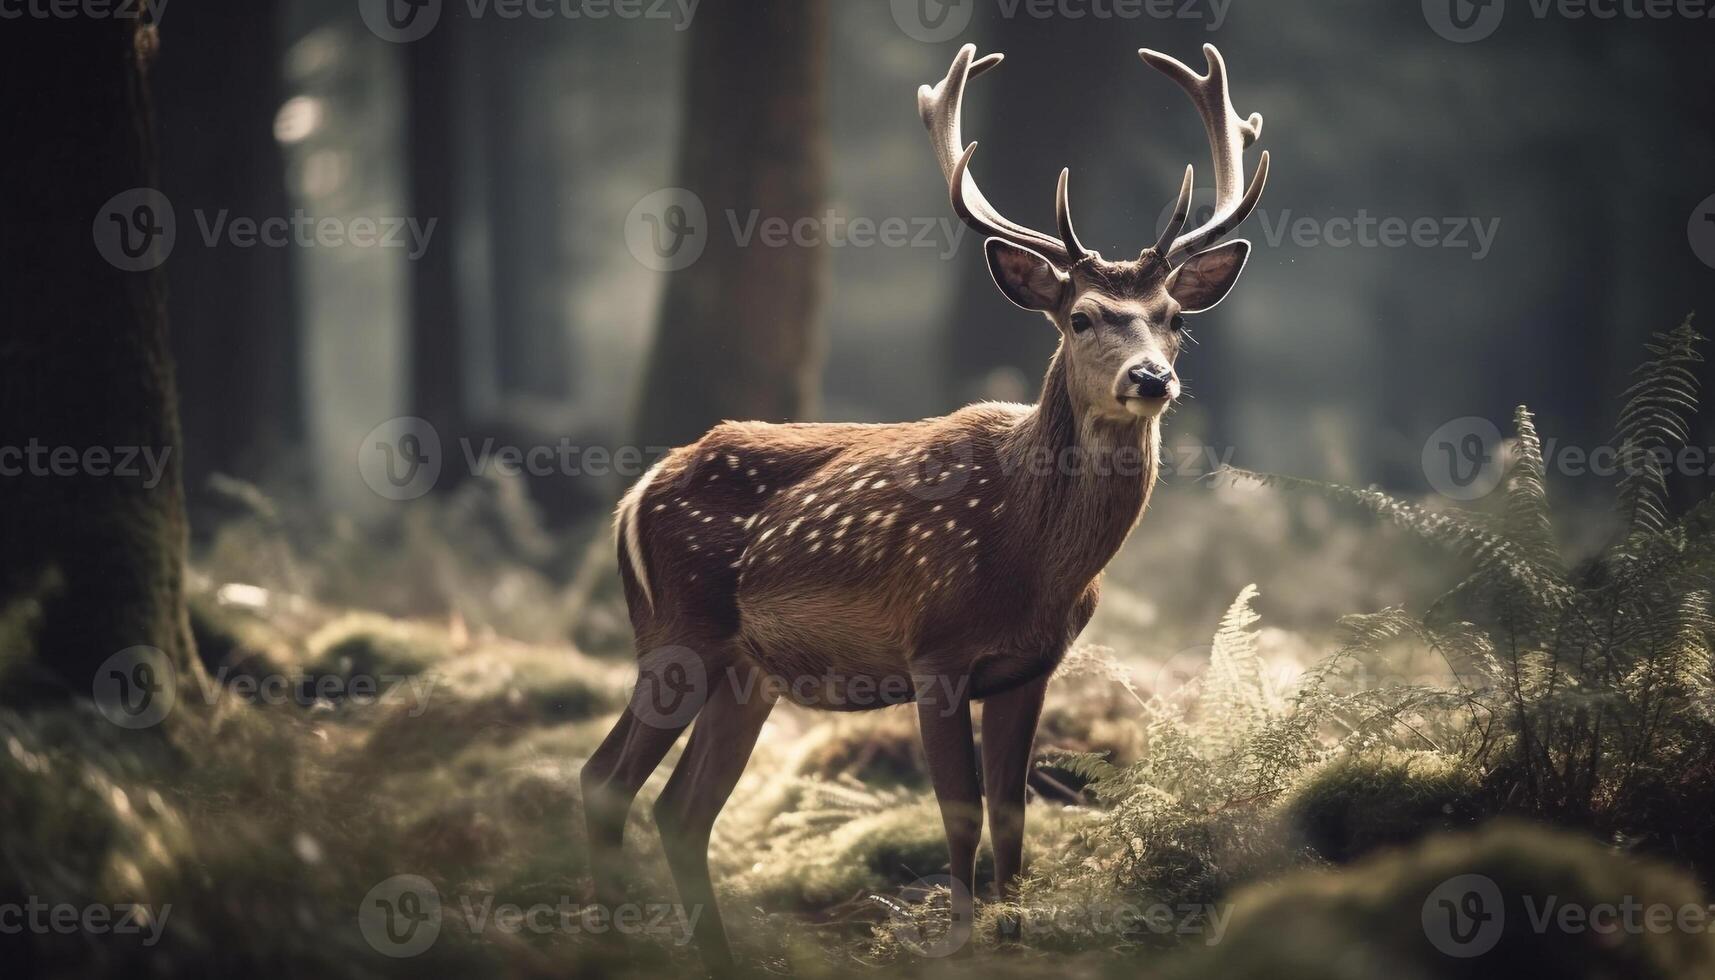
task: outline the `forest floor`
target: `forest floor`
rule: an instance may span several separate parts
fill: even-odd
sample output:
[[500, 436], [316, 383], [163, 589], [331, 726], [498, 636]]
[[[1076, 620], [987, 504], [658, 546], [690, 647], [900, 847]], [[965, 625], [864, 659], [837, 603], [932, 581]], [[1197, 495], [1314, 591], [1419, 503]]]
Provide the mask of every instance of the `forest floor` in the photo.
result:
[[[1715, 956], [1705, 931], [1562, 935], [1515, 912], [1494, 954], [1470, 960], [1431, 918], [1439, 888], [1473, 874], [1498, 883], [1501, 895], [1591, 904], [1627, 899], [1676, 908], [1707, 905], [1692, 875], [1585, 836], [1501, 821], [1428, 723], [1308, 760], [1264, 794], [1235, 789], [1264, 754], [1193, 757], [1254, 721], [1287, 716], [1308, 671], [1338, 646], [1337, 615], [1423, 602], [1454, 567], [1399, 535], [1313, 499], [1199, 486], [1168, 490], [1108, 577], [1102, 611], [1051, 686], [1032, 779], [1026, 850], [1033, 870], [1018, 907], [983, 902], [975, 938], [953, 950], [945, 942], [944, 840], [908, 708], [840, 716], [784, 707], [774, 714], [715, 833], [711, 864], [739, 960], [764, 972], [812, 977], [864, 972], [1201, 976], [1511, 975], [1522, 961], [1659, 976], [1707, 975]], [[577, 772], [624, 708], [634, 677], [624, 613], [599, 545], [556, 552], [512, 497], [483, 487], [402, 515], [381, 539], [331, 525], [309, 533], [263, 498], [199, 547], [192, 619], [206, 670], [150, 749], [89, 710], [0, 718], [5, 858], [18, 887], [71, 904], [134, 902], [148, 907], [144, 936], [45, 935], [31, 953], [41, 973], [354, 977], [461, 972], [487, 976], [695, 974], [697, 964], [648, 813], [679, 751], [658, 769], [633, 812], [625, 847], [632, 892], [613, 920], [590, 915]], [[1356, 679], [1364, 687], [1445, 682], [1442, 659], [1403, 645]], [[1184, 554], [1184, 573], [1158, 578], [1143, 557]], [[1016, 940], [998, 940], [1001, 913], [1020, 917]], [[1119, 781], [1100, 766], [1148, 768]], [[1250, 672], [1241, 691], [1228, 675], [1237, 663]], [[571, 591], [550, 584], [581, 567]]]

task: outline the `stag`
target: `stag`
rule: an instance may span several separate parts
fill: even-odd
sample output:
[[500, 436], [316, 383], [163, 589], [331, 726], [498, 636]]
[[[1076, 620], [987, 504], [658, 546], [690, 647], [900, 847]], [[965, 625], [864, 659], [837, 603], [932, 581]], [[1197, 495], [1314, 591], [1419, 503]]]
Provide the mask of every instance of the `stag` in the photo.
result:
[[[944, 79], [918, 93], [919, 110], [958, 216], [985, 237], [985, 257], [998, 288], [1016, 305], [1045, 315], [1061, 335], [1035, 405], [980, 403], [939, 418], [901, 424], [720, 424], [695, 443], [672, 452], [630, 489], [616, 510], [616, 547], [640, 662], [632, 703], [580, 774], [597, 901], [613, 902], [621, 886], [621, 842], [629, 808], [641, 786], [694, 719], [694, 730], [653, 811], [682, 904], [699, 909], [693, 935], [709, 965], [719, 971], [733, 962], [707, 867], [711, 831], [778, 700], [835, 711], [915, 702], [925, 756], [947, 836], [955, 931], [971, 929], [974, 865], [986, 802], [999, 895], [1013, 896], [1021, 869], [1027, 776], [1047, 680], [1097, 607], [1100, 574], [1139, 520], [1153, 490], [1162, 416], [1182, 392], [1174, 364], [1184, 342], [1185, 316], [1210, 310], [1228, 294], [1247, 262], [1249, 242], [1221, 240], [1254, 210], [1267, 179], [1268, 153], [1244, 185], [1243, 152], [1259, 138], [1263, 119], [1234, 112], [1222, 56], [1206, 44], [1206, 74], [1147, 48], [1139, 56], [1185, 90], [1204, 121], [1213, 153], [1216, 205], [1207, 222], [1187, 231], [1194, 171], [1188, 167], [1166, 230], [1134, 260], [1109, 261], [1083, 245], [1072, 224], [1066, 171], [1058, 178], [1056, 236], [1010, 222], [983, 196], [970, 169], [976, 144], [964, 144], [960, 116], [967, 83], [1002, 62], [964, 46]], [[972, 703], [981, 701], [981, 773], [973, 735]]]

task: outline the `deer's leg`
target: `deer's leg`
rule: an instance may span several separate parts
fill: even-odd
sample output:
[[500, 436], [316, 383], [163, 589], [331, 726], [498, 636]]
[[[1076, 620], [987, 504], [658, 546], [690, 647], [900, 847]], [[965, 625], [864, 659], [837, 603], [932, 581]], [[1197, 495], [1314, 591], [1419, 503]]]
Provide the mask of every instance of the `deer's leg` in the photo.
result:
[[709, 874], [708, 849], [714, 822], [741, 776], [774, 702], [758, 684], [738, 685], [728, 673], [717, 682], [692, 731], [690, 742], [653, 809], [684, 913], [706, 964], [717, 973], [727, 972], [734, 964]]
[[981, 790], [978, 777], [969, 697], [962, 686], [956, 695], [951, 684], [934, 683], [920, 690], [918, 705], [920, 731], [931, 779], [939, 804], [948, 841], [950, 875], [953, 881], [952, 923], [945, 943], [955, 950], [967, 950], [974, 920], [974, 874], [976, 851], [980, 841], [982, 818]]
[[[651, 663], [640, 664], [639, 680], [626, 711], [579, 774], [596, 902], [610, 907], [620, 899], [623, 862], [622, 845], [627, 815], [637, 794], [699, 710], [700, 694], [718, 672], [717, 665]], [[684, 670], [701, 670], [700, 678], [675, 677], [688, 691], [664, 691], [664, 675], [676, 665], [682, 674]]]
[[997, 885], [1001, 899], [1013, 898], [1021, 869], [1026, 789], [1033, 742], [1048, 682], [1046, 676], [984, 700], [981, 726], [984, 782]]
[[[1003, 902], [1015, 898], [1022, 865], [1026, 788], [1030, 765], [1032, 746], [1048, 682], [1047, 676], [984, 700], [981, 725], [984, 784], [998, 895]], [[999, 923], [1002, 938], [1015, 938], [1020, 925], [1010, 916]]]

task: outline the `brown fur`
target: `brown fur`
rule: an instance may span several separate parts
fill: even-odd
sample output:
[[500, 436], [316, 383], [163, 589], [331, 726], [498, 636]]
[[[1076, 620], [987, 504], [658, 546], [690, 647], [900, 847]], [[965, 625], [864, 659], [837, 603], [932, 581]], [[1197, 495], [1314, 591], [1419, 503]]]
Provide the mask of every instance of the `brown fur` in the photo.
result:
[[[1055, 357], [1038, 406], [979, 403], [942, 418], [888, 425], [725, 423], [669, 457], [620, 520], [634, 519], [653, 601], [645, 601], [622, 537], [620, 549], [640, 655], [660, 643], [735, 645], [744, 658], [779, 680], [954, 676], [971, 678], [976, 697], [1049, 672], [1094, 611], [1099, 573], [1138, 521], [1154, 481], [1158, 425], [1152, 420], [1082, 424], [1074, 414], [1061, 359]], [[861, 710], [901, 699], [882, 695], [854, 702], [833, 690], [817, 706]], [[1094, 465], [1110, 460], [1117, 472], [1094, 472]]]

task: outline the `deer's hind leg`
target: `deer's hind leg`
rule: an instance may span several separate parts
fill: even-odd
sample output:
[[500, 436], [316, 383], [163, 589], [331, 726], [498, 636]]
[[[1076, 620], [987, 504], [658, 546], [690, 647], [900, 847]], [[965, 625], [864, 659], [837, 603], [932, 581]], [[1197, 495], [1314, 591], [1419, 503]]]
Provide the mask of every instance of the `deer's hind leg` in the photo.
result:
[[637, 794], [705, 703], [706, 694], [715, 679], [725, 674], [725, 657], [704, 658], [685, 646], [661, 645], [639, 659], [639, 677], [629, 703], [612, 730], [581, 770], [580, 780], [591, 871], [597, 903], [611, 907], [621, 899], [623, 872], [622, 843], [628, 814]]
[[741, 683], [728, 671], [716, 682], [692, 732], [690, 742], [654, 807], [654, 814], [685, 916], [707, 966], [718, 973], [731, 969], [733, 962], [709, 872], [708, 851], [713, 824], [742, 774], [774, 702], [759, 683]]

